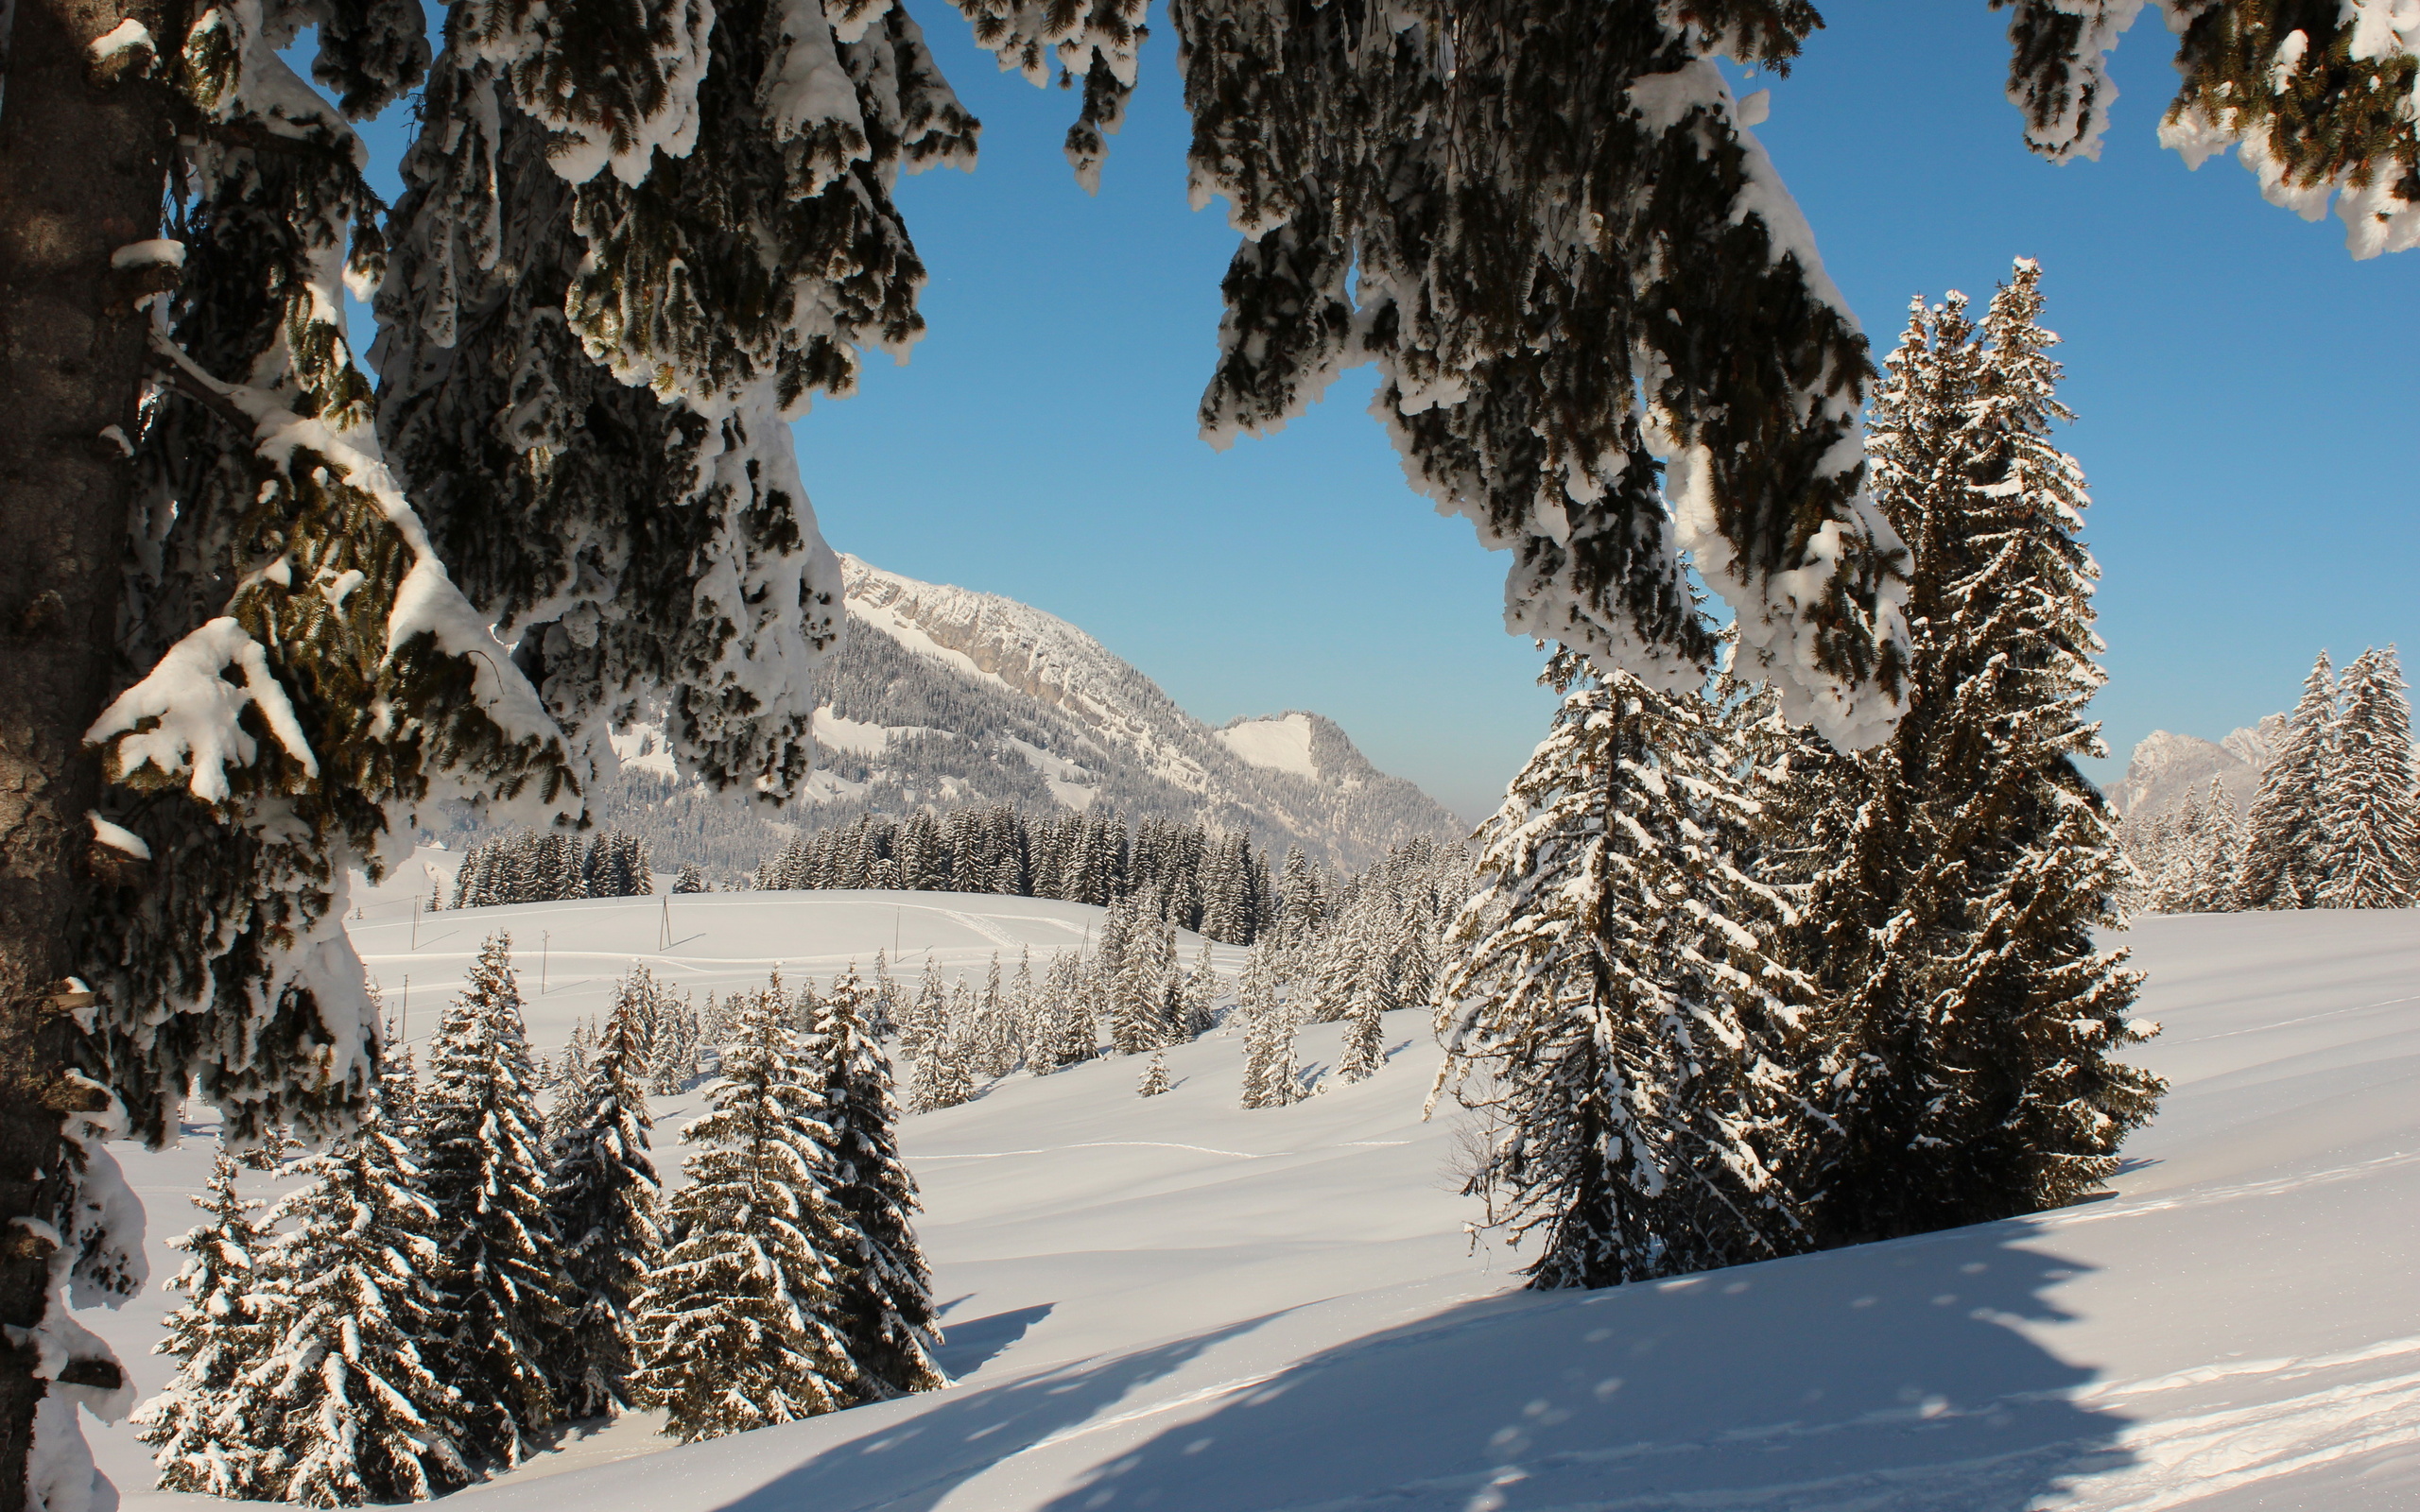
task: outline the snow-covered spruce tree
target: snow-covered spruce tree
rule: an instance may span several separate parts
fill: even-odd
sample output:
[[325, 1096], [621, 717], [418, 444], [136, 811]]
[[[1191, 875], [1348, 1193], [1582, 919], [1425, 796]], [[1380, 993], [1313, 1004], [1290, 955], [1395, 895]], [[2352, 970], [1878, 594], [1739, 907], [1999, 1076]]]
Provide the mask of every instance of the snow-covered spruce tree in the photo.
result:
[[1540, 1250], [1527, 1267], [1534, 1287], [1602, 1286], [1769, 1258], [1806, 1247], [1808, 1235], [1778, 1167], [1796, 1133], [1797, 1070], [1810, 1058], [1795, 1003], [1799, 988], [1766, 951], [1779, 901], [1742, 871], [1725, 845], [1753, 813], [1716, 707], [1697, 693], [1664, 695], [1624, 672], [1598, 673], [1571, 650], [1557, 649], [1545, 679], [1564, 696], [1550, 730], [1480, 834], [1483, 888], [1465, 905], [1454, 931], [1459, 961], [1441, 988], [1440, 1024], [1447, 1054], [1429, 1102], [1450, 1088], [1500, 1129], [1469, 1182], [1497, 1192], [1494, 1218], [1512, 1244], [1535, 1233]]
[[1238, 1009], [1245, 1036], [1245, 1063], [1241, 1107], [1248, 1109], [1288, 1106], [1302, 1097], [1295, 1046], [1297, 1028], [1295, 1009], [1283, 995], [1277, 962], [1282, 949], [1274, 933], [1261, 935], [1251, 949], [1239, 986]]
[[321, 1506], [424, 1500], [469, 1482], [462, 1399], [431, 1367], [432, 1346], [447, 1332], [450, 1300], [430, 1279], [441, 1269], [436, 1239], [441, 1220], [407, 1150], [373, 1109], [352, 1134], [297, 1168], [305, 1183], [272, 1209], [268, 1225], [284, 1228], [264, 1256], [268, 1283], [256, 1303], [275, 1331], [266, 1355], [249, 1363], [229, 1393], [227, 1412], [232, 1430], [260, 1455], [256, 1496]]
[[2315, 661], [2278, 748], [2264, 769], [2245, 822], [2245, 836], [2236, 887], [2239, 906], [2248, 909], [2298, 909], [2313, 906], [2326, 876], [2328, 838], [2324, 826], [2331, 736], [2337, 717], [2337, 681], [2328, 654], [2324, 649]]
[[[1374, 16], [1352, 5], [1297, 11], [1261, 0], [1180, 0], [1172, 8], [1195, 133], [1190, 156], [1195, 203], [1222, 195], [1244, 242], [1227, 270], [1219, 361], [1201, 406], [1203, 433], [1217, 444], [1298, 415], [1344, 367], [1374, 362], [1380, 387], [1371, 408], [1393, 436], [1413, 484], [1513, 556], [1506, 592], [1508, 627], [1588, 649], [1667, 688], [1696, 685], [1713, 647], [1683, 577], [1681, 551], [1739, 613], [1742, 663], [1779, 683], [1791, 713], [1849, 746], [1867, 746], [1890, 730], [1904, 658], [1891, 530], [1864, 493], [1858, 434], [1867, 345], [1821, 268], [1811, 235], [1723, 80], [1716, 59], [1784, 70], [1818, 16], [1801, 0], [1736, 0], [1682, 7], [1560, 0], [1478, 14], [1422, 0]], [[1662, 455], [1675, 508], [1658, 491]]]
[[2420, 901], [2420, 801], [2414, 795], [2410, 706], [2396, 651], [2369, 649], [2348, 665], [2339, 681], [2339, 709], [2329, 739], [2321, 823], [2325, 850], [2314, 903], [2329, 908], [2402, 908]]
[[2219, 778], [2214, 777], [2204, 794], [2192, 844], [2192, 875], [2181, 882], [2175, 896], [2175, 911], [2204, 913], [2230, 912], [2238, 908], [2235, 888], [2245, 836], [2243, 817], [2234, 798]]
[[1137, 1095], [1146, 1098], [1161, 1095], [1169, 1091], [1171, 1086], [1163, 1049], [1155, 1049], [1137, 1089]]
[[1385, 1062], [1383, 1014], [1388, 1005], [1374, 983], [1364, 982], [1357, 987], [1341, 1016], [1345, 1028], [1340, 1056], [1335, 1074], [1339, 1083], [1349, 1084], [1363, 1080], [1375, 1074]]
[[422, 1095], [425, 1187], [437, 1215], [447, 1330], [440, 1354], [441, 1373], [461, 1395], [465, 1450], [487, 1464], [510, 1468], [527, 1455], [529, 1433], [551, 1426], [562, 1416], [548, 1365], [563, 1355], [567, 1285], [547, 1209], [542, 1135], [509, 936], [499, 932], [484, 943], [460, 996], [446, 1009], [429, 1044], [429, 1081]]
[[803, 1039], [801, 1054], [810, 1074], [820, 1073], [830, 1199], [846, 1225], [824, 1257], [833, 1268], [836, 1298], [829, 1314], [859, 1373], [859, 1396], [869, 1400], [937, 1388], [946, 1382], [930, 1353], [941, 1342], [930, 1290], [930, 1273], [910, 1222], [919, 1206], [915, 1181], [898, 1154], [890, 1064], [865, 1019], [866, 993], [852, 964], [821, 1001]]
[[835, 1411], [859, 1399], [867, 1390], [834, 1316], [839, 1299], [829, 1256], [848, 1226], [834, 1201], [822, 1159], [832, 1135], [821, 1119], [821, 1098], [797, 1051], [785, 1000], [775, 993], [737, 993], [735, 1031], [706, 1114], [683, 1129], [687, 1181], [667, 1203], [667, 1226], [676, 1239], [637, 1304], [643, 1368], [630, 1382], [633, 1401], [667, 1411], [666, 1433], [690, 1442]]
[[1812, 832], [1830, 854], [1804, 887], [1790, 957], [1820, 986], [1830, 1055], [1811, 1088], [1829, 1121], [1797, 1180], [1824, 1244], [1882, 1238], [2057, 1207], [2091, 1193], [2114, 1167], [2119, 1141], [2151, 1115], [2162, 1083], [2116, 1057], [2148, 1032], [2128, 1016], [2139, 978], [2093, 941], [2129, 871], [2103, 801], [2074, 763], [2103, 748], [2083, 711], [2103, 680], [2090, 600], [2098, 570], [2079, 536], [2087, 498], [2080, 468], [2051, 442], [2049, 425], [2064, 419], [2034, 264], [2020, 260], [1978, 331], [1959, 295], [1932, 308], [1918, 301], [1873, 409], [1876, 494], [1910, 547], [1911, 710], [1891, 740], [1870, 755], [1812, 765], [1818, 799]]
[[1183, 1008], [1181, 1031], [1186, 1039], [1196, 1039], [1210, 1032], [1217, 1024], [1216, 1005], [1223, 989], [1213, 959], [1210, 940], [1205, 936], [1192, 966], [1185, 973], [1183, 984]]
[[636, 1366], [632, 1305], [662, 1255], [657, 1211], [659, 1184], [649, 1151], [650, 1118], [642, 1079], [648, 1057], [645, 1014], [638, 997], [652, 985], [639, 968], [627, 979], [604, 1024], [582, 1079], [579, 1102], [551, 1140], [544, 1206], [566, 1282], [570, 1317], [556, 1338], [557, 1354], [546, 1362], [562, 1417], [578, 1419], [616, 1413], [628, 1403], [627, 1382]]
[[[2357, 259], [2420, 246], [2420, 17], [2408, 8], [2376, 3], [2309, 4], [2295, 0], [2158, 0], [2158, 7], [2180, 40], [2175, 63], [2183, 82], [2159, 126], [2159, 139], [2195, 167], [2234, 145], [2269, 201], [2318, 220], [2333, 199]], [[2144, 9], [2139, 0], [1993, 0], [2012, 9], [2010, 97], [2025, 115], [2029, 145], [2053, 162], [2098, 157], [2116, 93], [2106, 57]]]
[[134, 1417], [140, 1438], [152, 1447], [160, 1488], [239, 1500], [274, 1500], [278, 1487], [264, 1473], [268, 1447], [233, 1409], [246, 1401], [233, 1389], [241, 1374], [269, 1357], [277, 1330], [259, 1295], [267, 1228], [255, 1216], [262, 1205], [243, 1198], [238, 1188], [240, 1166], [222, 1143], [216, 1153], [206, 1194], [190, 1198], [208, 1220], [167, 1243], [189, 1257], [169, 1286], [186, 1299], [163, 1319], [166, 1333], [152, 1352], [176, 1357], [179, 1369], [160, 1395], [146, 1402]]

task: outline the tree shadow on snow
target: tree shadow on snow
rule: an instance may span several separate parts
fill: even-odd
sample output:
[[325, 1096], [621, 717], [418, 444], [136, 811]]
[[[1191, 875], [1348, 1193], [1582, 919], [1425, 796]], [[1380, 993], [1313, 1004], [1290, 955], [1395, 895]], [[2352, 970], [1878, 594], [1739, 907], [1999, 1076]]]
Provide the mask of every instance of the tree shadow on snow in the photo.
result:
[[952, 1381], [961, 1380], [1002, 1352], [1051, 1314], [1055, 1304], [1045, 1303], [959, 1322], [945, 1322], [943, 1346], [935, 1353], [935, 1361]]
[[717, 1512], [842, 1512], [877, 1505], [885, 1512], [926, 1512], [960, 1485], [1038, 1444], [1100, 1418], [1139, 1388], [1171, 1373], [1221, 1342], [1262, 1326], [1259, 1318], [1128, 1354], [1087, 1359], [993, 1386], [972, 1385], [916, 1401], [912, 1415], [890, 1417], [879, 1405], [761, 1432], [773, 1435], [800, 1430], [821, 1432], [862, 1412], [875, 1420], [857, 1437], [821, 1449], [813, 1457], [726, 1503]]
[[2116, 1440], [2131, 1419], [2074, 1399], [2096, 1373], [2038, 1348], [2014, 1325], [2065, 1317], [2045, 1293], [2084, 1268], [2031, 1246], [2024, 1224], [2003, 1223], [1596, 1293], [1501, 1294], [1328, 1349], [1094, 1468], [1046, 1512], [1255, 1512], [1273, 1507], [1386, 1507], [1392, 1512], [1514, 1512], [1543, 1508], [1858, 1509], [1862, 1512], [2015, 1512], [2084, 1474], [2132, 1463]]

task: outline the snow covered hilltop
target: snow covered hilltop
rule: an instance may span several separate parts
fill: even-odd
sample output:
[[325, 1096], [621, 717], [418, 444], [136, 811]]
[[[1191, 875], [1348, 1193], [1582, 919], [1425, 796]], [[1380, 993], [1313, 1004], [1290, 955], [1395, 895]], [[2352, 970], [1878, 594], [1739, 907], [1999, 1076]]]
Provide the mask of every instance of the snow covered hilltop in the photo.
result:
[[[1468, 826], [1409, 781], [1379, 772], [1335, 724], [1314, 713], [1291, 711], [1215, 730], [1182, 710], [1149, 678], [1069, 622], [1001, 595], [918, 581], [843, 556], [849, 636], [822, 671], [816, 718], [817, 772], [784, 819], [806, 830], [843, 824], [867, 812], [898, 816], [926, 804], [942, 809], [1004, 804], [1034, 816], [1101, 806], [1137, 822], [1153, 818], [1250, 832], [1256, 846], [1280, 855], [1291, 845], [1331, 868], [1355, 871], [1411, 838], [1461, 840]], [[660, 865], [697, 859], [715, 870], [749, 869], [787, 838], [772, 826], [696, 814], [668, 784], [672, 765], [652, 730], [638, 730], [615, 741], [631, 776], [606, 797], [603, 823], [648, 838]], [[693, 856], [702, 830], [712, 831], [717, 854]]]

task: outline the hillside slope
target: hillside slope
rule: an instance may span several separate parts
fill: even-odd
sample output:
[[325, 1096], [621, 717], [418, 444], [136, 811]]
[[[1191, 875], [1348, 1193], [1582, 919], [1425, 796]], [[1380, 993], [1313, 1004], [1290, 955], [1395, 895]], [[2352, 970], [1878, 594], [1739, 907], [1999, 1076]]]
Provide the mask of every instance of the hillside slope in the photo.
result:
[[[2408, 1092], [2420, 1070], [2420, 915], [2338, 912], [2143, 919], [2129, 936], [2164, 1034], [2141, 1053], [2174, 1087], [2108, 1199], [2050, 1214], [1599, 1294], [1524, 1294], [1501, 1249], [1469, 1250], [1461, 1228], [1473, 1204], [1449, 1193], [1453, 1124], [1418, 1118], [1437, 1052], [1417, 1013], [1390, 1020], [1391, 1063], [1374, 1079], [1282, 1110], [1237, 1111], [1238, 1041], [1217, 1036], [1170, 1052], [1173, 1092], [1138, 1101], [1132, 1060], [1005, 1082], [973, 1104], [906, 1123], [958, 1383], [947, 1391], [685, 1449], [627, 1419], [453, 1503], [467, 1512], [1533, 1512], [1583, 1508], [1923, 1512], [2298, 1508], [2376, 1512], [2420, 1503], [2420, 1111]], [[746, 971], [927, 940], [973, 965], [1006, 936], [1065, 935], [1080, 905], [946, 895], [796, 894], [672, 900], [687, 969]], [[489, 909], [478, 921], [513, 924], [526, 965], [545, 930], [557, 983], [608, 968], [661, 927], [657, 899]], [[390, 994], [414, 962], [414, 1013], [458, 940], [409, 942], [373, 897], [355, 934]], [[166, 1197], [199, 1183], [200, 1142], [129, 1161], [163, 1235], [184, 1222]], [[150, 1384], [157, 1292], [98, 1323]], [[541, 1045], [555, 1043], [579, 983], [530, 994]], [[1333, 1059], [1333, 1025], [1305, 1035], [1306, 1065]], [[135, 1492], [129, 1508], [200, 1508], [199, 1500]], [[123, 1468], [130, 1446], [114, 1429], [105, 1452]]]
[[[914, 580], [843, 556], [849, 636], [822, 672], [816, 776], [779, 822], [808, 829], [845, 823], [867, 811], [897, 816], [922, 805], [947, 807], [1005, 803], [1033, 815], [1102, 806], [1128, 816], [1245, 830], [1276, 856], [1294, 844], [1326, 867], [1355, 871], [1413, 837], [1459, 841], [1468, 827], [1412, 783], [1378, 771], [1331, 720], [1297, 710], [1214, 730], [1178, 707], [1151, 679], [1067, 621], [1002, 596]], [[695, 859], [720, 874], [749, 868], [786, 834], [755, 817], [736, 841], [699, 809], [705, 799], [679, 792], [652, 730], [638, 728], [614, 742], [632, 776], [604, 792], [605, 822], [648, 836], [662, 864]]]

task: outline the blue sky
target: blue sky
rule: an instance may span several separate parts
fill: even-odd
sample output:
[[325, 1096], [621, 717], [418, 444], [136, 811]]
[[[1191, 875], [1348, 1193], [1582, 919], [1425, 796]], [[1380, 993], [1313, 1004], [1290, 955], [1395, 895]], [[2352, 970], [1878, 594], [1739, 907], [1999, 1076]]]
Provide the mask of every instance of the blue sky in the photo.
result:
[[[923, 305], [932, 329], [904, 369], [874, 358], [857, 397], [821, 404], [796, 428], [802, 467], [828, 540], [890, 570], [1014, 596], [1073, 620], [1209, 722], [1301, 707], [1336, 718], [1381, 768], [1411, 778], [1463, 816], [1483, 816], [1541, 734], [1550, 704], [1533, 682], [1539, 655], [1500, 627], [1502, 560], [1408, 490], [1357, 374], [1285, 432], [1216, 454], [1195, 437], [1193, 411], [1215, 350], [1218, 282], [1236, 242], [1219, 207], [1187, 211], [1173, 33], [1155, 9], [1139, 93], [1094, 198], [1076, 187], [1059, 147], [1075, 98], [996, 72], [946, 6], [911, 0], [946, 72], [984, 126], [980, 168], [906, 180], [898, 198], [933, 278]], [[2290, 705], [2315, 652], [2417, 639], [2420, 261], [2350, 261], [2336, 220], [2311, 225], [2267, 204], [2230, 157], [2189, 174], [2152, 136], [2171, 87], [2171, 39], [2148, 16], [2118, 55], [2117, 121], [2101, 162], [2056, 168], [2028, 155], [2004, 92], [2004, 18], [1978, 0], [1836, 0], [1791, 77], [1776, 81], [1763, 138], [1814, 224], [1828, 266], [1882, 352], [1895, 340], [1910, 295], [1956, 287], [1983, 298], [2016, 255], [2038, 257], [2078, 421], [2062, 438], [2089, 474], [2111, 681], [2096, 706], [2117, 756], [2093, 774], [2113, 781], [2133, 743], [2155, 727], [2211, 736]]]

